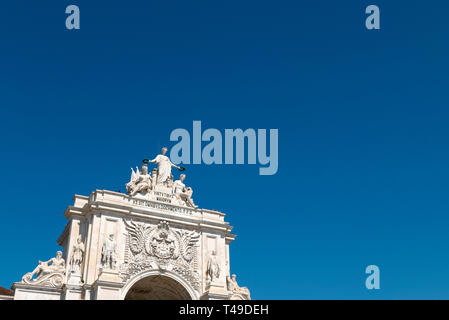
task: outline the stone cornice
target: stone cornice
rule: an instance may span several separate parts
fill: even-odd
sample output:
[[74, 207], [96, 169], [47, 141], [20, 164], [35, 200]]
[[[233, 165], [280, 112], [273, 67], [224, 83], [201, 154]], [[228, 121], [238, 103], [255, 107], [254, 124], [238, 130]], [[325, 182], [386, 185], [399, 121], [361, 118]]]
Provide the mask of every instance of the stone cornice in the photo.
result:
[[[65, 217], [70, 220], [77, 216], [87, 218], [91, 215], [96, 213], [107, 212], [131, 219], [134, 218], [142, 220], [152, 220], [156, 222], [164, 220], [177, 224], [188, 225], [198, 230], [206, 230], [220, 232], [224, 232], [227, 234], [226, 241], [231, 243], [236, 236], [229, 234], [233, 227], [224, 221], [224, 213], [214, 210], [182, 207], [174, 204], [168, 204], [155, 201], [132, 198], [125, 194], [106, 190], [95, 190], [89, 197], [77, 195], [74, 196], [74, 206], [68, 206], [64, 213]], [[58, 241], [63, 240], [64, 232]]]
[[124, 283], [120, 281], [104, 280], [98, 279], [92, 284], [92, 288], [95, 289], [99, 286], [105, 286], [117, 288], [122, 288], [124, 285]]
[[39, 291], [54, 292], [58, 293], [62, 292], [62, 288], [51, 287], [47, 286], [34, 285], [26, 284], [19, 282], [15, 282], [12, 287], [13, 290], [22, 289], [33, 291]]

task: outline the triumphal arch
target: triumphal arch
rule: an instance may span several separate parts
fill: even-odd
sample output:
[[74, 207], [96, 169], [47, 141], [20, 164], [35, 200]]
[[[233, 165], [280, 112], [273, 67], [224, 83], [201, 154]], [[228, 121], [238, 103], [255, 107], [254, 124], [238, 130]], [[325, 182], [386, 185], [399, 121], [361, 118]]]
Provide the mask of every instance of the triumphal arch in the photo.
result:
[[250, 299], [249, 289], [237, 285], [236, 276], [230, 274], [229, 244], [236, 238], [231, 232], [232, 228], [224, 219], [225, 215], [218, 211], [199, 208], [193, 200], [193, 190], [185, 184], [186, 175], [182, 173], [176, 181], [172, 174], [172, 167], [184, 172], [184, 167], [175, 166], [166, 155], [167, 149], [163, 148], [161, 153], [152, 160], [145, 159], [140, 168], [131, 169], [131, 179], [126, 185], [127, 194], [104, 190], [96, 190], [88, 196], [74, 195], [74, 204], [65, 209], [64, 216], [69, 220], [57, 242], [64, 248], [48, 261], [39, 261], [34, 270], [25, 274], [20, 282], [13, 285], [15, 299], [93, 300], [108, 299], [124, 300], [129, 299], [244, 299]]

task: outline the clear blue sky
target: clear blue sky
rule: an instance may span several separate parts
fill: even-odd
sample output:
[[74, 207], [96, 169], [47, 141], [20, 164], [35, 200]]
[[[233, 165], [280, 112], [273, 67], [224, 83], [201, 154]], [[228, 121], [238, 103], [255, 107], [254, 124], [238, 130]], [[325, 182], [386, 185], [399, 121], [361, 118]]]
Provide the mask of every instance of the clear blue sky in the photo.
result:
[[[223, 210], [238, 237], [231, 247], [231, 266], [240, 284], [249, 287], [255, 299], [344, 299], [449, 298], [449, 90], [449, 26], [447, 1], [202, 1], [85, 1], [2, 1], [0, 5], [0, 129], [1, 139], [0, 178], [0, 218], [1, 286], [9, 287], [40, 260], [52, 258], [58, 248], [56, 241], [66, 223], [63, 213], [75, 193], [86, 195], [96, 189], [123, 190], [131, 167], [158, 153], [161, 146], [169, 145], [169, 133], [176, 128], [191, 128], [193, 120], [201, 120], [204, 128], [279, 128], [279, 172], [273, 176], [258, 176], [258, 165], [224, 166], [187, 165], [187, 183], [193, 187], [195, 201], [202, 207]], [[376, 3], [381, 8], [381, 31], [366, 31], [364, 7]], [[65, 6], [75, 4], [81, 8], [81, 31], [65, 30]], [[377, 264], [381, 271], [381, 290], [374, 292], [365, 289], [365, 266]]]

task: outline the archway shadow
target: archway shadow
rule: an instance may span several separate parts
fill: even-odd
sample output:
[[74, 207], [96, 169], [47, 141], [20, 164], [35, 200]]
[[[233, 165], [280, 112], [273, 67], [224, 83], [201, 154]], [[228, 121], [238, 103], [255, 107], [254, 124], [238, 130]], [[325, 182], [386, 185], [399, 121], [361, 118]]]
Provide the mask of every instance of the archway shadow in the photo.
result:
[[153, 275], [141, 279], [134, 284], [132, 286], [128, 292], [126, 293], [125, 300], [191, 300], [191, 297], [185, 288], [177, 281], [169, 277], [161, 275]]

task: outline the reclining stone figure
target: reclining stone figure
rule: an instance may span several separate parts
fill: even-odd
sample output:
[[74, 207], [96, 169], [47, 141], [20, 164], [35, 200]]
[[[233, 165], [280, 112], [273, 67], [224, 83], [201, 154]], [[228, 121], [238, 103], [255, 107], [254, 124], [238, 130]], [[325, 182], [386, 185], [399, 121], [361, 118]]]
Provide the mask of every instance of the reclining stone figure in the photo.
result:
[[[29, 272], [23, 276], [22, 281], [23, 283], [34, 284], [38, 284], [50, 279], [53, 275], [57, 277], [57, 284], [63, 281], [63, 276], [65, 273], [65, 267], [66, 269], [65, 261], [62, 257], [62, 252], [57, 250], [56, 257], [51, 259], [47, 261], [39, 261], [37, 267], [31, 272]], [[34, 280], [33, 278], [36, 274], [36, 278]]]
[[196, 206], [193, 201], [192, 197], [193, 191], [191, 187], [186, 187], [184, 183], [182, 182], [185, 180], [186, 176], [185, 174], [180, 174], [180, 179], [175, 181], [173, 184], [173, 192], [175, 196], [179, 198], [190, 206], [192, 207], [196, 207]]
[[131, 181], [127, 184], [126, 185], [127, 192], [130, 196], [134, 196], [138, 193], [144, 192], [148, 192], [151, 190], [152, 186], [152, 179], [149, 173], [148, 172], [148, 167], [146, 164], [142, 164], [140, 172], [136, 167], [136, 172], [132, 169]]
[[226, 281], [227, 279], [227, 287], [228, 291], [234, 294], [240, 295], [241, 296], [245, 299], [250, 300], [250, 293], [248, 288], [246, 287], [240, 287], [237, 282], [236, 279], [236, 275], [234, 274], [233, 273], [232, 277], [227, 276]]

